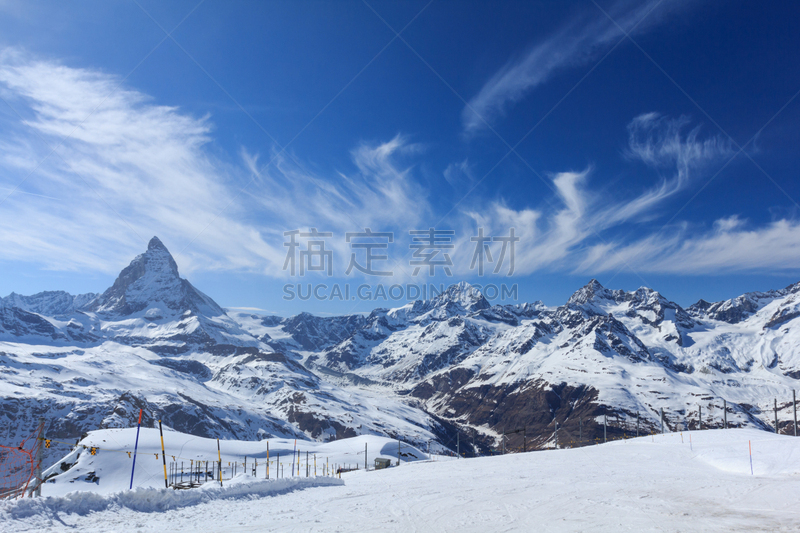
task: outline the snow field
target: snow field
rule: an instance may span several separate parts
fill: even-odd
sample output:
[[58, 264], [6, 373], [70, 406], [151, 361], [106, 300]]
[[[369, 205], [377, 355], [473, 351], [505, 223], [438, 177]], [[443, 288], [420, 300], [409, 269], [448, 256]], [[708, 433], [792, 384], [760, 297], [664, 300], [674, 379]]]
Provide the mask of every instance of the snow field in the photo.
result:
[[[683, 532], [688, 531], [797, 531], [799, 514], [795, 509], [800, 480], [800, 440], [745, 428], [648, 436], [594, 446], [472, 459], [415, 462], [381, 471], [343, 473], [344, 486], [323, 486], [266, 497], [256, 494], [236, 498], [202, 500], [189, 507], [174, 507], [161, 512], [142, 512], [115, 502], [83, 515], [55, 503], [46, 512], [28, 501], [3, 503], [0, 507], [0, 528], [4, 531], [130, 531], [332, 532], [336, 531], [447, 532], [541, 531], [546, 532], [589, 531]], [[748, 442], [752, 445], [754, 475], [750, 474]]]
[[142, 513], [156, 513], [197, 505], [219, 499], [244, 499], [279, 495], [295, 490], [320, 486], [337, 486], [345, 484], [342, 480], [331, 477], [303, 478], [299, 477], [268, 480], [259, 480], [241, 473], [221, 487], [216, 483], [208, 483], [193, 490], [182, 490], [147, 488], [140, 488], [111, 493], [106, 495], [96, 492], [82, 491], [70, 492], [64, 496], [21, 499], [4, 507], [8, 519], [23, 521], [34, 516], [55, 516], [59, 513], [82, 516], [100, 512], [110, 509], [126, 509]]

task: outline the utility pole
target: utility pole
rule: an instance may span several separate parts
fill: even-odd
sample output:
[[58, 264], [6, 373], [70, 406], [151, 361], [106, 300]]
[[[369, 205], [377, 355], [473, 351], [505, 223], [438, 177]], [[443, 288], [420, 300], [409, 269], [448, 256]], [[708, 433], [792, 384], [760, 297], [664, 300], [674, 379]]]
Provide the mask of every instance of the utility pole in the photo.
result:
[[726, 429], [728, 428], [727, 421], [727, 403], [725, 399], [723, 400], [724, 404], [724, 428]]

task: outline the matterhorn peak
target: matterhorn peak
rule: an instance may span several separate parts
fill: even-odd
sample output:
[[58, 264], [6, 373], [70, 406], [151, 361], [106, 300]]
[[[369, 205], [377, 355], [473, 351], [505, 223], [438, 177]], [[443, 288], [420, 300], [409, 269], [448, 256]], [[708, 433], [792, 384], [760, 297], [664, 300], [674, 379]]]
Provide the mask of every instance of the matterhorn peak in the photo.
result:
[[149, 241], [148, 246], [148, 251], [155, 250], [157, 250], [155, 249], [167, 251], [166, 247], [164, 245], [161, 241], [157, 236], [155, 236]]
[[131, 265], [142, 257], [146, 269], [153, 270], [166, 270], [178, 277], [178, 267], [172, 256], [166, 247], [156, 235], [149, 241], [147, 250], [145, 253], [137, 257]]
[[90, 309], [98, 312], [128, 315], [140, 312], [153, 305], [160, 305], [178, 314], [189, 310], [214, 316], [224, 314], [223, 310], [207, 296], [196, 289], [187, 281], [180, 278], [177, 265], [171, 254], [158, 237], [153, 237], [149, 242], [146, 252], [135, 257], [127, 267], [122, 270], [112, 286], [91, 303]]

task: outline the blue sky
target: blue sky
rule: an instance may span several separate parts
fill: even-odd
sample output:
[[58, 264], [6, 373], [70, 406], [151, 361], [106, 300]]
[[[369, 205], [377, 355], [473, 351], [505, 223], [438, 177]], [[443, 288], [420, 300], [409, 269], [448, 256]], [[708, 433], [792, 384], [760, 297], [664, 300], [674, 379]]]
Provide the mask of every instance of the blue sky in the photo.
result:
[[[155, 234], [174, 254], [182, 274], [224, 306], [252, 307], [279, 313], [349, 313], [398, 302], [283, 300], [285, 284], [447, 284], [464, 279], [475, 283], [518, 284], [520, 300], [558, 305], [592, 277], [611, 288], [650, 286], [683, 305], [788, 285], [800, 279], [800, 184], [797, 179], [800, 106], [800, 37], [793, 25], [800, 11], [794, 4], [755, 5], [743, 2], [401, 2], [100, 2], [62, 3], [1, 0], [0, 13], [0, 294], [62, 289], [75, 293], [102, 291]], [[333, 254], [331, 278], [314, 271], [301, 278], [285, 271], [285, 231], [313, 228], [334, 234], [325, 243]], [[367, 229], [395, 234], [383, 264], [394, 276], [345, 275], [352, 251], [344, 234]], [[451, 274], [413, 274], [410, 230], [452, 229]], [[479, 275], [469, 268], [479, 227], [493, 237], [516, 231], [515, 272]], [[497, 260], [501, 243], [492, 241], [490, 251]]]

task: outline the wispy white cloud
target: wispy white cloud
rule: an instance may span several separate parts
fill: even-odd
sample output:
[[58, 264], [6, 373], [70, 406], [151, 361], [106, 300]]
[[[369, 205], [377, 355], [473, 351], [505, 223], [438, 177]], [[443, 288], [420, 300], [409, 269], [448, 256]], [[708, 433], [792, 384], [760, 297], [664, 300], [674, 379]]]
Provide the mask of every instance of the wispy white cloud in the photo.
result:
[[[326, 248], [334, 251], [334, 259], [340, 272], [347, 269], [353, 251], [343, 237], [349, 232], [362, 232], [368, 228], [374, 232], [393, 232], [395, 239], [391, 246], [396, 256], [407, 250], [407, 231], [418, 227], [432, 215], [426, 191], [413, 175], [413, 167], [403, 165], [402, 161], [421, 152], [422, 146], [410, 142], [406, 137], [398, 135], [386, 143], [363, 143], [350, 153], [357, 171], [352, 173], [341, 172], [332, 176], [323, 176], [304, 166], [297, 158], [274, 153], [275, 162], [268, 168], [259, 171], [259, 158], [243, 151], [243, 157], [256, 177], [259, 187], [251, 194], [264, 210], [284, 222], [279, 232], [300, 229], [305, 231], [312, 227], [321, 232], [333, 232], [335, 238], [326, 242]], [[376, 270], [392, 269], [398, 276], [403, 274], [398, 256], [375, 266]], [[385, 242], [381, 238], [373, 242]]]
[[[27, 178], [0, 206], [0, 243], [4, 259], [28, 261], [54, 269], [115, 273], [156, 234], [176, 253], [181, 270], [237, 270], [284, 276], [284, 230], [316, 228], [336, 234], [330, 243], [341, 271], [351, 256], [342, 234], [370, 227], [374, 231], [395, 231], [396, 239], [389, 256], [407, 265], [408, 229], [425, 229], [437, 216], [414, 172], [424, 148], [401, 135], [384, 142], [362, 143], [350, 152], [352, 165], [334, 174], [311, 169], [293, 155], [274, 151], [262, 156], [242, 150], [240, 163], [225, 163], [214, 155], [211, 117], [195, 117], [173, 107], [159, 105], [143, 93], [119, 85], [118, 78], [95, 70], [74, 68], [12, 50], [0, 52], [0, 94], [23, 118], [5, 109], [0, 117], [0, 200]], [[643, 272], [710, 272], [737, 270], [796, 268], [800, 255], [800, 223], [784, 218], [760, 227], [734, 216], [716, 220], [710, 230], [680, 223], [656, 234], [643, 234], [634, 223], [662, 211], [668, 200], [697, 183], [695, 178], [732, 154], [730, 145], [691, 126], [686, 118], [673, 119], [650, 113], [632, 120], [625, 157], [665, 177], [655, 187], [642, 183], [642, 193], [628, 198], [591, 186], [598, 168], [552, 174], [555, 193], [547, 204], [514, 208], [505, 200], [477, 201], [457, 214], [451, 226], [457, 234], [453, 258], [455, 276], [466, 275], [475, 244], [468, 239], [482, 226], [487, 235], [505, 236], [512, 226], [517, 234], [516, 273], [525, 274], [552, 268], [591, 273], [627, 268]], [[467, 180], [471, 174], [468, 160], [449, 166], [452, 179]], [[634, 238], [597, 238], [618, 227]], [[406, 275], [402, 268], [392, 266], [399, 277]], [[500, 244], [492, 244], [496, 258]], [[264, 169], [267, 158], [275, 160]]]
[[60, 200], [13, 193], [6, 199], [0, 212], [0, 242], [6, 259], [30, 260], [50, 268], [115, 272], [146, 245], [147, 240], [157, 233], [176, 253], [196, 236], [195, 242], [177, 257], [183, 270], [226, 268], [254, 269], [276, 253], [261, 237], [259, 231], [236, 216], [216, 214], [234, 198], [235, 171], [209, 156], [206, 150], [212, 126], [207, 117], [192, 117], [172, 107], [155, 105], [145, 94], [120, 86], [116, 77], [88, 69], [73, 68], [55, 62], [38, 59], [20, 51], [7, 49], [0, 54], [0, 84], [4, 97], [22, 118], [9, 114], [1, 135], [4, 188], [15, 188], [27, 176], [20, 190]]
[[385, 143], [363, 144], [352, 151], [353, 168], [333, 176], [319, 176], [284, 153], [272, 152], [275, 162], [267, 169], [260, 169], [263, 159], [243, 151], [242, 164], [223, 163], [211, 148], [213, 125], [209, 116], [194, 117], [176, 108], [156, 104], [147, 95], [120, 84], [117, 77], [95, 70], [70, 67], [8, 48], [0, 53], [0, 94], [17, 112], [4, 114], [0, 140], [0, 201], [22, 182], [21, 187], [0, 206], [0, 243], [4, 259], [30, 261], [52, 269], [116, 272], [145, 247], [150, 236], [158, 235], [176, 256], [181, 271], [225, 269], [281, 275], [285, 254], [283, 231], [313, 227], [338, 233], [336, 241], [344, 241], [343, 232], [412, 225], [429, 212], [424, 190], [415, 183], [411, 168], [400, 163], [404, 158], [419, 153], [422, 148], [400, 135]]
[[[507, 113], [508, 109], [527, 96], [537, 87], [546, 82], [560, 71], [585, 64], [605, 52], [612, 44], [623, 36], [619, 28], [598, 10], [589, 5], [590, 12], [582, 17], [571, 20], [547, 39], [534, 45], [521, 57], [510, 61], [497, 71], [469, 101], [462, 113], [462, 121], [465, 134], [470, 136], [492, 124]], [[639, 33], [660, 22], [662, 9], [658, 6], [660, 0], [649, 0], [644, 2], [619, 1], [609, 10], [611, 15], [626, 32]], [[681, 0], [671, 4], [684, 4]]]
[[650, 235], [630, 243], [615, 242], [593, 246], [588, 250], [584, 259], [576, 268], [576, 272], [591, 273], [622, 270], [647, 273], [704, 274], [716, 274], [724, 272], [796, 270], [800, 261], [800, 221], [785, 219], [777, 220], [760, 227], [748, 227], [747, 222], [734, 217], [728, 217], [714, 222], [714, 228], [705, 232], [693, 232], [686, 224], [655, 235]]
[[[688, 118], [671, 119], [655, 113], [648, 113], [635, 118], [629, 126], [628, 146], [623, 153], [627, 159], [643, 162], [650, 170], [669, 173], [660, 183], [635, 196], [626, 198], [617, 191], [609, 193], [590, 186], [590, 180], [597, 171], [591, 166], [579, 172], [562, 172], [551, 176], [555, 194], [547, 204], [536, 208], [512, 209], [503, 201], [495, 201], [463, 212], [473, 233], [476, 228], [483, 227], [486, 235], [506, 235], [512, 226], [520, 238], [516, 252], [516, 273], [527, 274], [548, 269], [562, 269], [584, 273], [601, 272], [617, 268], [646, 271], [663, 268], [660, 257], [671, 254], [671, 267], [678, 273], [685, 263], [687, 273], [700, 268], [700, 250], [715, 240], [720, 248], [736, 239], [755, 242], [753, 236], [764, 232], [766, 247], [792, 235], [793, 223], [786, 221], [769, 227], [745, 231], [741, 220], [732, 216], [715, 222], [713, 235], [699, 236], [689, 245], [682, 245], [692, 235], [689, 227], [685, 225], [666, 237], [660, 234], [641, 235], [636, 223], [657, 217], [671, 198], [697, 183], [696, 177], [704, 175], [735, 153], [730, 145], [717, 136], [702, 137], [699, 126], [689, 129]], [[606, 241], [606, 231], [621, 229], [634, 241]], [[469, 265], [466, 255], [474, 250], [474, 245], [466, 239], [460, 243], [461, 262]], [[779, 268], [783, 268], [783, 256], [791, 257], [797, 247], [792, 244], [775, 257]], [[723, 265], [737, 254], [719, 252], [717, 262], [706, 260], [709, 265]], [[759, 260], [765, 264], [769, 263], [768, 255]]]
[[635, 117], [628, 126], [629, 139], [627, 148], [624, 152], [629, 159], [638, 160], [655, 169], [662, 170], [667, 169], [672, 175], [665, 178], [656, 186], [646, 191], [639, 196], [622, 204], [606, 212], [607, 224], [630, 220], [638, 217], [654, 215], [653, 210], [664, 201], [687, 188], [692, 177], [708, 170], [710, 165], [731, 156], [735, 153], [729, 141], [718, 135], [700, 139], [701, 126], [697, 126], [684, 133], [690, 123], [689, 117], [671, 118], [652, 112]]
[[[586, 179], [592, 169], [587, 169], [581, 172], [563, 172], [551, 177], [556, 191], [555, 208], [523, 209], [513, 209], [503, 201], [494, 201], [478, 209], [463, 212], [468, 219], [467, 226], [471, 227], [461, 232], [466, 235], [475, 235], [475, 228], [484, 228], [484, 235], [505, 237], [510, 235], [510, 228], [514, 228], [515, 234], [520, 240], [515, 246], [515, 274], [526, 274], [550, 268], [562, 263], [593, 233], [587, 211], [591, 206], [590, 197], [585, 187]], [[457, 252], [458, 264], [463, 266], [459, 273], [467, 274], [476, 244], [465, 237], [459, 243]], [[490, 247], [495, 263], [491, 266], [492, 271], [500, 260], [502, 242], [493, 242]], [[498, 273], [504, 275], [509, 271], [509, 257]]]
[[470, 186], [474, 184], [475, 180], [471, 165], [467, 158], [459, 162], [450, 163], [443, 172], [444, 179], [456, 190], [461, 190], [466, 186]]

